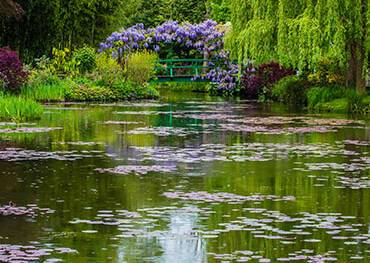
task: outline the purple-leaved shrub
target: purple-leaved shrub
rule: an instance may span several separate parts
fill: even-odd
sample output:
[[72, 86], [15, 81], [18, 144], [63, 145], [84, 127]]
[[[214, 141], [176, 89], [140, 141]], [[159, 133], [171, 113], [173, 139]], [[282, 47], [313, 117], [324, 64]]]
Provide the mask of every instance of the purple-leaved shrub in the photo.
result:
[[26, 80], [28, 75], [27, 71], [25, 70], [21, 61], [18, 56], [17, 52], [13, 51], [8, 47], [0, 48], [0, 77], [5, 84], [5, 88], [9, 91], [15, 93], [19, 92], [21, 87]]

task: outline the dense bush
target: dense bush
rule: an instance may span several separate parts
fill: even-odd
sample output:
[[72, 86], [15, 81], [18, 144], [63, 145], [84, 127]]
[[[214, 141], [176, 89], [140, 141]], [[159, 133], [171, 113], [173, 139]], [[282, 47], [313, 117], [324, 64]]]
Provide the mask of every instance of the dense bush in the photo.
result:
[[102, 53], [97, 56], [97, 66], [95, 74], [95, 80], [97, 80], [101, 86], [112, 86], [113, 83], [118, 80], [123, 78], [124, 77], [124, 73], [122, 68], [118, 63], [117, 61], [112, 58], [109, 54], [105, 53]]
[[11, 92], [19, 92], [21, 87], [26, 80], [28, 75], [24, 68], [22, 63], [19, 58], [17, 53], [11, 50], [7, 47], [3, 48], [0, 48], [0, 76], [1, 82], [4, 87]]
[[329, 86], [313, 87], [307, 92], [308, 106], [310, 109], [314, 109], [318, 104], [323, 103], [331, 101], [335, 99], [342, 98], [346, 97], [347, 93], [347, 89], [345, 87], [341, 86], [333, 85], [334, 86]]
[[147, 84], [143, 85], [138, 83], [127, 81], [122, 81], [122, 80], [115, 83], [114, 82], [113, 89], [114, 91], [118, 100], [133, 99], [150, 99], [157, 98], [159, 95], [158, 91], [152, 86], [151, 86]]
[[70, 50], [66, 48], [62, 50], [59, 50], [55, 48], [53, 48], [53, 53], [52, 51], [53, 56], [50, 62], [49, 69], [51, 73], [60, 77], [64, 77], [75, 76], [79, 74], [79, 67], [78, 69], [79, 62], [76, 61], [72, 56], [72, 54]]
[[75, 101], [108, 101], [113, 100], [115, 99], [114, 94], [114, 93], [110, 88], [106, 87], [101, 87], [83, 84], [79, 84], [81, 85], [74, 86], [66, 92], [66, 100]]
[[147, 51], [143, 51], [141, 52], [137, 52], [130, 54], [125, 64], [125, 75], [127, 80], [143, 85], [155, 76], [155, 66], [157, 62], [158, 57], [156, 53], [151, 52]]
[[366, 98], [365, 94], [359, 94], [356, 90], [336, 85], [325, 87], [316, 87], [312, 88], [307, 92], [308, 106], [310, 110], [319, 111], [345, 112], [356, 113], [366, 113], [370, 112], [370, 100], [368, 95]]
[[271, 97], [271, 86], [281, 79], [287, 76], [295, 74], [292, 69], [288, 69], [275, 62], [271, 62], [269, 63], [263, 64], [255, 68], [251, 66], [246, 69], [241, 79], [241, 85], [245, 95], [249, 99], [257, 99], [260, 95], [264, 101], [270, 97]]
[[111, 87], [103, 86], [97, 86], [95, 83], [88, 79], [81, 78], [75, 80], [76, 85], [71, 86], [71, 88], [67, 90], [66, 95], [66, 100], [75, 101], [114, 101], [132, 99], [149, 99], [158, 97], [158, 93], [157, 90], [150, 86], [145, 86], [134, 83], [121, 80], [113, 83]]
[[81, 73], [92, 72], [96, 67], [96, 53], [94, 49], [90, 47], [85, 46], [85, 47], [78, 49], [73, 52], [73, 56], [74, 60], [78, 63], [78, 68]]
[[343, 86], [345, 84], [345, 80], [343, 77], [344, 73], [337, 64], [326, 58], [322, 58], [318, 63], [317, 67], [315, 72], [309, 75], [308, 78], [311, 82], [317, 85], [324, 86], [335, 85], [339, 85]]
[[294, 75], [295, 76], [288, 76], [283, 78], [273, 85], [271, 90], [273, 99], [278, 101], [292, 105], [298, 105], [305, 106], [307, 103], [307, 91], [309, 87], [309, 82], [299, 77]]
[[21, 97], [13, 96], [0, 96], [0, 119], [8, 121], [14, 121], [18, 122], [28, 120], [38, 119], [42, 116], [43, 112], [43, 106], [30, 99], [26, 99]]

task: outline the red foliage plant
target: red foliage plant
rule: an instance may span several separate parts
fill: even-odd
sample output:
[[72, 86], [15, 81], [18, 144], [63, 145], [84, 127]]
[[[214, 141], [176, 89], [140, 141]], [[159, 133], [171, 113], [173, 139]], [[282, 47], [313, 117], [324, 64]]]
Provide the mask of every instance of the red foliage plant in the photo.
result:
[[275, 62], [271, 62], [269, 63], [263, 64], [256, 68], [251, 66], [246, 69], [241, 79], [241, 84], [244, 89], [246, 97], [250, 99], [257, 99], [259, 93], [263, 87], [270, 87], [278, 81], [283, 78], [287, 76], [295, 74], [294, 70], [285, 68], [281, 65]]
[[21, 61], [18, 56], [17, 52], [13, 51], [8, 47], [0, 48], [0, 78], [5, 82], [5, 86], [8, 91], [15, 92], [19, 92], [21, 87], [26, 80], [28, 75], [27, 71], [25, 70]]

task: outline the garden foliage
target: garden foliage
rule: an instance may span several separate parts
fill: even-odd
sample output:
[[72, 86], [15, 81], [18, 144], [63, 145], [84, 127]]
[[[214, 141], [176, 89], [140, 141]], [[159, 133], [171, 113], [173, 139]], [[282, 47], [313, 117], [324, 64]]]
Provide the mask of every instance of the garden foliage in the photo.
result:
[[5, 47], [0, 49], [0, 72], [1, 86], [4, 86], [6, 90], [16, 93], [20, 91], [21, 87], [26, 80], [28, 74], [24, 68], [22, 63], [19, 58], [17, 53], [9, 48]]
[[140, 52], [135, 52], [129, 55], [125, 64], [125, 75], [128, 81], [130, 81], [144, 86], [148, 82], [155, 77], [155, 68], [158, 58], [157, 54], [153, 52], [145, 51]]
[[231, 33], [227, 36], [227, 46], [232, 50], [232, 57], [242, 62], [253, 61], [257, 65], [268, 62], [273, 59], [288, 67], [296, 68], [301, 72], [314, 72], [318, 70], [319, 63], [324, 59], [328, 59], [338, 68], [344, 72], [341, 76], [345, 78], [348, 86], [357, 88], [363, 91], [365, 87], [364, 74], [356, 74], [356, 72], [362, 73], [367, 67], [367, 61], [366, 40], [370, 34], [370, 14], [370, 2], [365, 0], [359, 1], [348, 0], [338, 1], [333, 0], [321, 1], [304, 0], [300, 1], [278, 0], [274, 1], [238, 0], [233, 0], [231, 6], [231, 20], [233, 25]]
[[73, 58], [78, 64], [78, 70], [82, 73], [88, 73], [93, 71], [96, 67], [96, 60], [97, 58], [95, 50], [93, 48], [86, 46], [83, 47], [78, 49], [73, 52]]
[[256, 99], [260, 96], [264, 96], [263, 100], [271, 98], [271, 86], [281, 79], [287, 76], [292, 75], [296, 72], [291, 69], [286, 68], [279, 64], [275, 62], [271, 62], [269, 63], [263, 64], [258, 67], [249, 66], [245, 70], [241, 80], [242, 89], [244, 90], [245, 96], [249, 99]]

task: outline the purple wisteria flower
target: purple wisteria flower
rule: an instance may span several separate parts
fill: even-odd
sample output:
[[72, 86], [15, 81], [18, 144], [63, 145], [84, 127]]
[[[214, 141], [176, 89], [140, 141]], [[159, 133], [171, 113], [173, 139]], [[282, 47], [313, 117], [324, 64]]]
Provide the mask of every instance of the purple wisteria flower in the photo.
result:
[[109, 51], [116, 57], [138, 50], [150, 50], [158, 53], [162, 57], [169, 57], [171, 52], [179, 53], [183, 56], [202, 58], [207, 56], [210, 61], [208, 72], [204, 75], [195, 77], [196, 80], [200, 78], [208, 80], [217, 85], [219, 90], [224, 91], [231, 91], [235, 89], [237, 85], [237, 79], [238, 67], [229, 61], [229, 54], [223, 50], [224, 43], [223, 40], [224, 34], [217, 29], [218, 23], [212, 20], [207, 20], [200, 24], [180, 23], [176, 21], [168, 21], [154, 28], [145, 29], [143, 24], [138, 24], [119, 32], [113, 32], [104, 42], [100, 44], [100, 52]]

